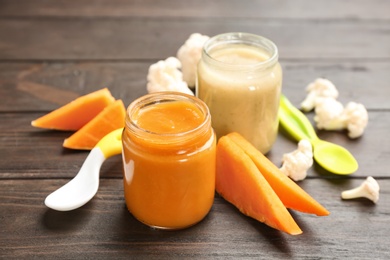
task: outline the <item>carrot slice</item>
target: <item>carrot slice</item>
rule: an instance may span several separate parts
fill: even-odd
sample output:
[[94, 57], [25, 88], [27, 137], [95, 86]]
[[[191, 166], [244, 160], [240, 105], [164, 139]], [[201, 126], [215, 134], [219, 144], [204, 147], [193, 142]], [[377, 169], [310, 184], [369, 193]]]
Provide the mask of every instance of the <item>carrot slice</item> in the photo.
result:
[[250, 158], [240, 147], [229, 138], [225, 136], [218, 141], [217, 150], [216, 173], [216, 190], [222, 197], [237, 207], [242, 213], [268, 225], [274, 228], [285, 232], [289, 234], [296, 235], [303, 233], [286, 208]]
[[319, 216], [325, 216], [329, 215], [329, 211], [314, 199], [292, 180], [288, 177], [274, 164], [241, 135], [237, 133], [231, 133], [226, 135], [235, 143], [242, 148], [255, 164], [286, 207], [295, 210], [306, 213], [315, 214]]
[[80, 97], [65, 105], [31, 122], [31, 126], [42, 128], [60, 130], [78, 130], [91, 120], [97, 115], [108, 105], [114, 102], [115, 99], [107, 88], [102, 89]]
[[64, 147], [72, 149], [90, 150], [107, 134], [114, 130], [124, 127], [126, 111], [122, 100], [117, 100], [108, 106], [100, 113], [94, 118], [79, 130], [72, 135], [64, 141], [63, 146]]

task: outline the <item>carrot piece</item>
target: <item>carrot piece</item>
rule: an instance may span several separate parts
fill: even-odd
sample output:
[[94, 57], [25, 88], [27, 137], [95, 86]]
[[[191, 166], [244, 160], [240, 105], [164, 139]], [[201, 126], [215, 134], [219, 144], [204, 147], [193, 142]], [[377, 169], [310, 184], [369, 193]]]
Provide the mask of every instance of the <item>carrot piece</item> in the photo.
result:
[[114, 130], [124, 127], [126, 111], [122, 100], [117, 100], [108, 106], [100, 113], [94, 118], [79, 130], [72, 135], [64, 141], [63, 146], [64, 147], [72, 149], [90, 150], [107, 134]]
[[274, 228], [285, 232], [289, 234], [296, 235], [303, 233], [286, 208], [250, 158], [240, 147], [229, 138], [225, 136], [220, 138], [217, 145], [216, 176], [216, 190], [222, 197], [237, 207], [242, 213], [268, 225]]
[[115, 99], [107, 88], [102, 89], [80, 97], [61, 107], [31, 122], [31, 125], [35, 127], [42, 128], [60, 130], [78, 130], [91, 120], [97, 115], [108, 105], [114, 102]]
[[268, 182], [286, 207], [295, 210], [306, 213], [315, 214], [319, 216], [325, 216], [329, 215], [329, 211], [314, 199], [292, 180], [288, 177], [274, 164], [241, 135], [237, 133], [231, 133], [226, 135], [234, 142], [244, 150], [246, 154], [250, 157]]

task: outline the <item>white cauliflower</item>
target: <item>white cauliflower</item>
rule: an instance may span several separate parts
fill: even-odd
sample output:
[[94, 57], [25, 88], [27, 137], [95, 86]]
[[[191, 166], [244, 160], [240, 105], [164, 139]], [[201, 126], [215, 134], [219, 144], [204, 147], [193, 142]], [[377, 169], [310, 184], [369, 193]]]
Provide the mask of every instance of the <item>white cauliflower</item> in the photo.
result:
[[353, 199], [357, 198], [364, 197], [369, 199], [375, 203], [377, 203], [379, 199], [379, 195], [380, 187], [378, 183], [373, 177], [370, 176], [366, 178], [366, 179], [361, 185], [353, 189], [344, 191], [341, 194], [342, 199]]
[[343, 113], [344, 107], [341, 103], [336, 100], [332, 98], [324, 98], [316, 102], [314, 121], [316, 122], [318, 129], [333, 130], [343, 129], [343, 126], [340, 126], [339, 119]]
[[181, 64], [177, 58], [173, 57], [170, 57], [165, 60], [161, 60], [154, 64], [149, 67], [149, 71], [147, 77], [148, 82], [147, 85], [147, 89], [148, 93], [163, 91], [173, 91], [182, 92], [188, 94], [193, 95], [193, 93], [188, 87], [187, 83], [183, 80], [183, 76], [180, 70]]
[[182, 65], [183, 78], [186, 83], [191, 87], [195, 86], [196, 77], [197, 69], [197, 65], [201, 57], [202, 49], [204, 44], [209, 38], [209, 36], [198, 34], [200, 33], [193, 33], [179, 49], [177, 53], [177, 58], [181, 61]]
[[348, 134], [350, 138], [355, 138], [360, 137], [363, 133], [368, 123], [368, 113], [364, 105], [357, 103], [353, 102], [349, 102], [343, 111], [342, 120], [346, 126], [349, 132], [349, 134]]
[[349, 133], [348, 134], [350, 138], [355, 138], [360, 137], [363, 133], [368, 123], [368, 113], [364, 105], [353, 102], [349, 102], [345, 108], [343, 106], [341, 103], [331, 98], [327, 98], [317, 102], [315, 110], [316, 114], [314, 118], [318, 129], [335, 130], [348, 129]]
[[308, 93], [305, 99], [301, 104], [301, 108], [305, 111], [308, 112], [315, 108], [317, 101], [323, 98], [331, 97], [332, 98], [336, 99], [339, 95], [338, 91], [332, 82], [327, 79], [322, 78], [318, 78], [307, 86], [306, 90]]
[[298, 144], [298, 148], [291, 153], [287, 153], [283, 155], [281, 171], [295, 181], [299, 181], [305, 179], [307, 175], [307, 171], [313, 164], [313, 158], [312, 147], [311, 143], [307, 140], [303, 139]]

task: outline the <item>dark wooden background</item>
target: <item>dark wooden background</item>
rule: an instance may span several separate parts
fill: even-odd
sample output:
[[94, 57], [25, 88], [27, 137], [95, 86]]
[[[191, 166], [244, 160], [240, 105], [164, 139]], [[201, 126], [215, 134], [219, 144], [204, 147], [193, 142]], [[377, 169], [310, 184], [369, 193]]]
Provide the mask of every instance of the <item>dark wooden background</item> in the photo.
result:
[[[141, 0], [101, 0], [97, 1], [77, 0], [0, 0], [0, 257], [5, 259], [58, 258], [64, 259], [153, 258], [246, 258], [255, 257], [263, 259], [389, 259], [390, 203], [390, 140], [388, 136], [390, 125], [390, 0], [318, 0], [243, 1], [237, 0], [177, 0], [163, 1]], [[218, 196], [209, 215], [199, 224], [186, 230], [169, 232], [150, 229], [136, 221], [125, 208], [123, 197], [121, 162], [120, 155], [110, 159], [102, 166], [100, 188], [95, 198], [85, 206], [72, 212], [56, 212], [45, 207], [43, 201], [48, 194], [68, 181], [77, 173], [88, 153], [62, 149], [62, 141], [72, 133], [35, 129], [30, 126], [31, 121], [79, 96], [107, 86], [116, 98], [122, 98], [126, 105], [146, 93], [146, 77], [149, 66], [159, 60], [174, 55], [191, 33], [199, 32], [210, 36], [230, 31], [241, 31], [259, 34], [268, 37], [278, 45], [284, 74], [283, 91], [297, 107], [304, 98], [306, 85], [318, 77], [327, 77], [339, 88], [341, 102], [356, 101], [364, 104], [369, 112], [369, 124], [363, 137], [351, 141], [344, 132], [318, 132], [321, 138], [343, 145], [354, 154], [361, 167], [352, 176], [337, 176], [326, 172], [316, 165], [309, 171], [308, 178], [298, 184], [331, 211], [331, 216], [321, 218], [296, 212], [291, 212], [305, 233], [299, 236], [290, 236], [272, 229], [241, 214], [232, 206]], [[365, 199], [346, 201], [340, 199], [341, 191], [358, 186], [369, 174], [377, 179], [381, 187], [380, 199], [377, 205]], [[282, 154], [296, 149], [296, 143], [281, 131], [276, 144], [268, 156], [276, 164], [280, 164]]]

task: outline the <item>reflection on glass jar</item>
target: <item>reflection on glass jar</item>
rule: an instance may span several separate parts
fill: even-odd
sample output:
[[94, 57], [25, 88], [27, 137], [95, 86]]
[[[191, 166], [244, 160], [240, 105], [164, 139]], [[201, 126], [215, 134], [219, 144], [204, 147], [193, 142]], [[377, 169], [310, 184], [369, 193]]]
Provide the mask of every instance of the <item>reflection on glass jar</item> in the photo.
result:
[[278, 60], [278, 51], [276, 45], [264, 37], [245, 33], [228, 33], [215, 36], [207, 41], [204, 46], [201, 60], [198, 65], [196, 89], [197, 96], [207, 104], [213, 119], [213, 126], [218, 138], [231, 132], [237, 132], [242, 135], [263, 153], [268, 153], [276, 139], [278, 128], [278, 112], [282, 81], [282, 70]]
[[170, 92], [163, 92], [150, 94], [140, 98], [132, 103], [127, 110], [126, 124], [122, 139], [123, 145], [124, 179], [124, 188], [126, 204], [130, 212], [139, 220], [147, 225], [157, 228], [168, 229], [180, 229], [193, 225], [205, 217], [213, 204], [215, 188], [215, 164], [216, 140], [214, 132], [211, 126], [211, 118], [207, 107], [200, 99], [188, 95]]

